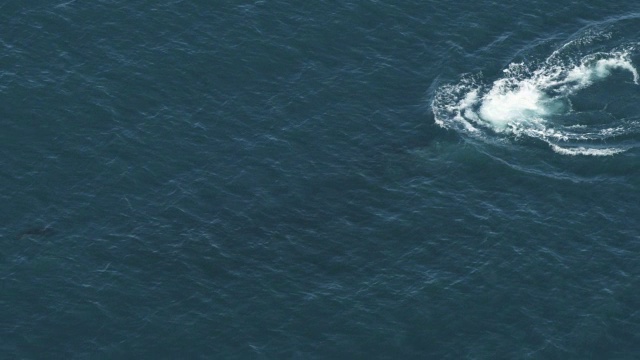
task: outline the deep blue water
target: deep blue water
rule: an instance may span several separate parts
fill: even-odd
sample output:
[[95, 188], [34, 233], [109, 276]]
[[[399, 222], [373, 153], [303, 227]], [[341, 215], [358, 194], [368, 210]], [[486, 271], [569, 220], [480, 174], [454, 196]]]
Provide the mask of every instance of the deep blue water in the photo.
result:
[[6, 1], [0, 2], [0, 354], [7, 359], [634, 359], [640, 355], [640, 3], [636, 1], [363, 1], [119, 1]]

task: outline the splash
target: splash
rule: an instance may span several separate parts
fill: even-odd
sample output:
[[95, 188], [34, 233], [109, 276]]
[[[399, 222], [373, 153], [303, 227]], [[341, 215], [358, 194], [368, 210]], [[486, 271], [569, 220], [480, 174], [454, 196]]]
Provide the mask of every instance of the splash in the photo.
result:
[[[595, 42], [608, 40], [611, 35], [590, 33], [560, 47], [547, 58], [537, 63], [511, 63], [503, 72], [503, 76], [488, 84], [484, 82], [481, 75], [465, 76], [456, 84], [444, 85], [437, 90], [432, 105], [436, 123], [442, 127], [487, 140], [528, 137], [544, 141], [555, 152], [564, 155], [608, 156], [626, 151], [634, 146], [621, 143], [607, 144], [617, 137], [638, 134], [639, 120], [619, 118], [608, 112], [609, 103], [604, 103], [600, 109], [576, 109], [573, 102], [580, 102], [581, 97], [591, 99], [582, 93], [595, 88], [607, 95], [607, 88], [634, 87], [640, 83], [640, 77], [632, 60], [636, 45], [620, 46], [609, 51], [595, 51], [584, 55], [583, 51]], [[627, 94], [630, 99], [635, 95]]]

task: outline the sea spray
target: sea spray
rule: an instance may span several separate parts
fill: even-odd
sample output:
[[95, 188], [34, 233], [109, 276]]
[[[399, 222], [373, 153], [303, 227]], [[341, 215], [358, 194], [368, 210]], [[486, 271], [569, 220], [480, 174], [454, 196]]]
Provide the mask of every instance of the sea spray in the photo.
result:
[[638, 85], [640, 77], [632, 59], [637, 47], [633, 44], [617, 47], [608, 51], [596, 51], [584, 54], [578, 51], [589, 51], [588, 46], [600, 42], [605, 42], [611, 38], [610, 34], [599, 35], [590, 30], [584, 37], [567, 42], [543, 61], [528, 63], [511, 63], [503, 72], [503, 76], [488, 84], [481, 75], [464, 75], [457, 84], [446, 84], [436, 91], [432, 105], [435, 121], [439, 126], [489, 141], [506, 136], [518, 138], [525, 136], [541, 140], [547, 143], [553, 151], [563, 155], [587, 155], [596, 156], [611, 155], [626, 151], [635, 146], [615, 142], [614, 137], [622, 135], [635, 135], [638, 131], [638, 119], [618, 119], [602, 110], [596, 110], [589, 118], [596, 116], [602, 120], [599, 124], [582, 123], [582, 114], [574, 111], [571, 100], [580, 97], [583, 90], [592, 87], [603, 86], [608, 81], [625, 81], [613, 74], [630, 73], [632, 84]]

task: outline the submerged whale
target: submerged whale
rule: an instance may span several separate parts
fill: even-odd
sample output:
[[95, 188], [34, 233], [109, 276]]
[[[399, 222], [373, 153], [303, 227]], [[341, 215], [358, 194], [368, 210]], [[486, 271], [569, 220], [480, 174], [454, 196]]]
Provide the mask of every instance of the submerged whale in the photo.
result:
[[35, 227], [27, 229], [19, 233], [18, 236], [19, 239], [23, 239], [29, 237], [46, 237], [54, 235], [56, 232], [52, 227], [48, 226], [43, 226], [45, 227]]

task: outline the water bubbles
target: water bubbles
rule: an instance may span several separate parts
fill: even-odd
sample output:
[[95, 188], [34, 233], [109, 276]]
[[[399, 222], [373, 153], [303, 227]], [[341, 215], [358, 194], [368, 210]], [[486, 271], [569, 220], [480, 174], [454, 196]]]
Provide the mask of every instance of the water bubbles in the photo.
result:
[[[638, 71], [632, 60], [636, 53], [635, 43], [618, 43], [607, 50], [607, 43], [613, 41], [612, 31], [599, 33], [591, 28], [580, 36], [562, 45], [541, 61], [529, 63], [513, 63], [503, 70], [502, 76], [489, 82], [480, 75], [462, 77], [458, 83], [444, 85], [436, 91], [432, 105], [436, 123], [444, 128], [451, 129], [472, 137], [494, 142], [498, 139], [527, 137], [546, 142], [554, 152], [564, 155], [579, 155], [602, 156], [618, 154], [634, 147], [635, 142], [617, 142], [615, 138], [640, 135], [638, 120], [610, 112], [621, 99], [637, 98], [634, 93], [640, 81]], [[582, 103], [605, 104], [599, 109], [575, 110], [573, 102]]]

